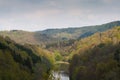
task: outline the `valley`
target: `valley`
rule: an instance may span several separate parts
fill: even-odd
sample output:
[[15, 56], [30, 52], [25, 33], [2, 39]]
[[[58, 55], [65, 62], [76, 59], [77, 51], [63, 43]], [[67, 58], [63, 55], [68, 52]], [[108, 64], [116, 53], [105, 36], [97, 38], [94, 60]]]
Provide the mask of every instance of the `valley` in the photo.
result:
[[120, 80], [120, 13], [120, 0], [0, 0], [0, 80]]
[[27, 31], [19, 30], [4, 31], [0, 31], [0, 80], [90, 80], [88, 79], [95, 80], [119, 80], [120, 78], [119, 76], [120, 70], [120, 21], [113, 21], [115, 22], [106, 23], [101, 25], [89, 26], [77, 28], [52, 29], [47, 29], [47, 30], [31, 32]]

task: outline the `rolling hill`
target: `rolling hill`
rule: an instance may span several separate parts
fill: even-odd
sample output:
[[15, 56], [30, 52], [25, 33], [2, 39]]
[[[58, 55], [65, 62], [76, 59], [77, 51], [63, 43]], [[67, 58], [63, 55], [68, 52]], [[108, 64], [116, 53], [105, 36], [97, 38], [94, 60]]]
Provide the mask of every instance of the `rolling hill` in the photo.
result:
[[90, 26], [86, 26], [78, 28], [71, 28], [57, 29], [48, 29], [43, 31], [39, 31], [36, 33], [44, 34], [48, 35], [48, 36], [62, 40], [66, 40], [73, 39], [83, 38], [91, 35], [97, 32], [102, 32], [112, 28], [116, 26], [120, 26], [120, 21], [116, 21], [112, 22], [100, 25]]
[[49, 29], [41, 31], [31, 32], [19, 30], [4, 31], [0, 31], [0, 35], [4, 36], [8, 36], [9, 37], [18, 43], [23, 44], [27, 44], [25, 43], [31, 44], [35, 44], [40, 45], [44, 47], [47, 44], [55, 43], [66, 40], [75, 39], [80, 39], [91, 35], [97, 32], [100, 32], [105, 31], [112, 28], [116, 26], [120, 26], [120, 21], [115, 21], [113, 22], [112, 22], [100, 25], [90, 26], [83, 27], [77, 28], [72, 28], [56, 29]]
[[44, 46], [44, 44], [48, 44], [48, 43], [53, 41], [57, 39], [55, 39], [50, 37], [44, 34], [36, 34], [36, 32], [31, 32], [19, 30], [12, 30], [10, 31], [2, 31], [1, 30], [0, 35], [5, 37], [6, 36], [10, 37], [10, 38], [18, 43], [23, 44], [35, 44], [39, 45]]

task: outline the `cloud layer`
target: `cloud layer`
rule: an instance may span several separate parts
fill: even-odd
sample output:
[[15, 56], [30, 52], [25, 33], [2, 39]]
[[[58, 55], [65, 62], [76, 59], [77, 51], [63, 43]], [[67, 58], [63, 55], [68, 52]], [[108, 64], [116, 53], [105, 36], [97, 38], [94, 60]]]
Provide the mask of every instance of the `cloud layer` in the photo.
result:
[[120, 19], [120, 14], [119, 16], [120, 10], [120, 4], [119, 6], [120, 0], [0, 0], [0, 30], [19, 29], [28, 30], [32, 31], [33, 30], [40, 30], [48, 28], [53, 28], [72, 27], [77, 27], [89, 25], [100, 24], [111, 21], [118, 20]]

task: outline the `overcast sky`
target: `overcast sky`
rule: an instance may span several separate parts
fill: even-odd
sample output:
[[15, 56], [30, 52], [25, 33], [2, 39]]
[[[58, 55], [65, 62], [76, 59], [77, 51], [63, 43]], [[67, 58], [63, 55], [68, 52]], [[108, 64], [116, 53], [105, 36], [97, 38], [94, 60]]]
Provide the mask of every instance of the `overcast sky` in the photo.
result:
[[42, 30], [50, 28], [61, 28], [74, 27], [78, 27], [92, 25], [102, 24], [108, 22], [119, 20], [120, 20], [120, 0], [0, 0], [0, 30], [8, 30], [15, 29], [22, 30], [35, 31]]

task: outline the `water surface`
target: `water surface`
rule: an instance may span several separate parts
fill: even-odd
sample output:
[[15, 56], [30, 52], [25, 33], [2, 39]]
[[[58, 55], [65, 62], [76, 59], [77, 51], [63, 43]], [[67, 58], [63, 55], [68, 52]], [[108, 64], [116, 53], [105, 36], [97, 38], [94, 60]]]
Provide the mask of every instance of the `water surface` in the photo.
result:
[[62, 71], [60, 72], [53, 72], [53, 76], [56, 78], [52, 80], [69, 80], [69, 76]]

